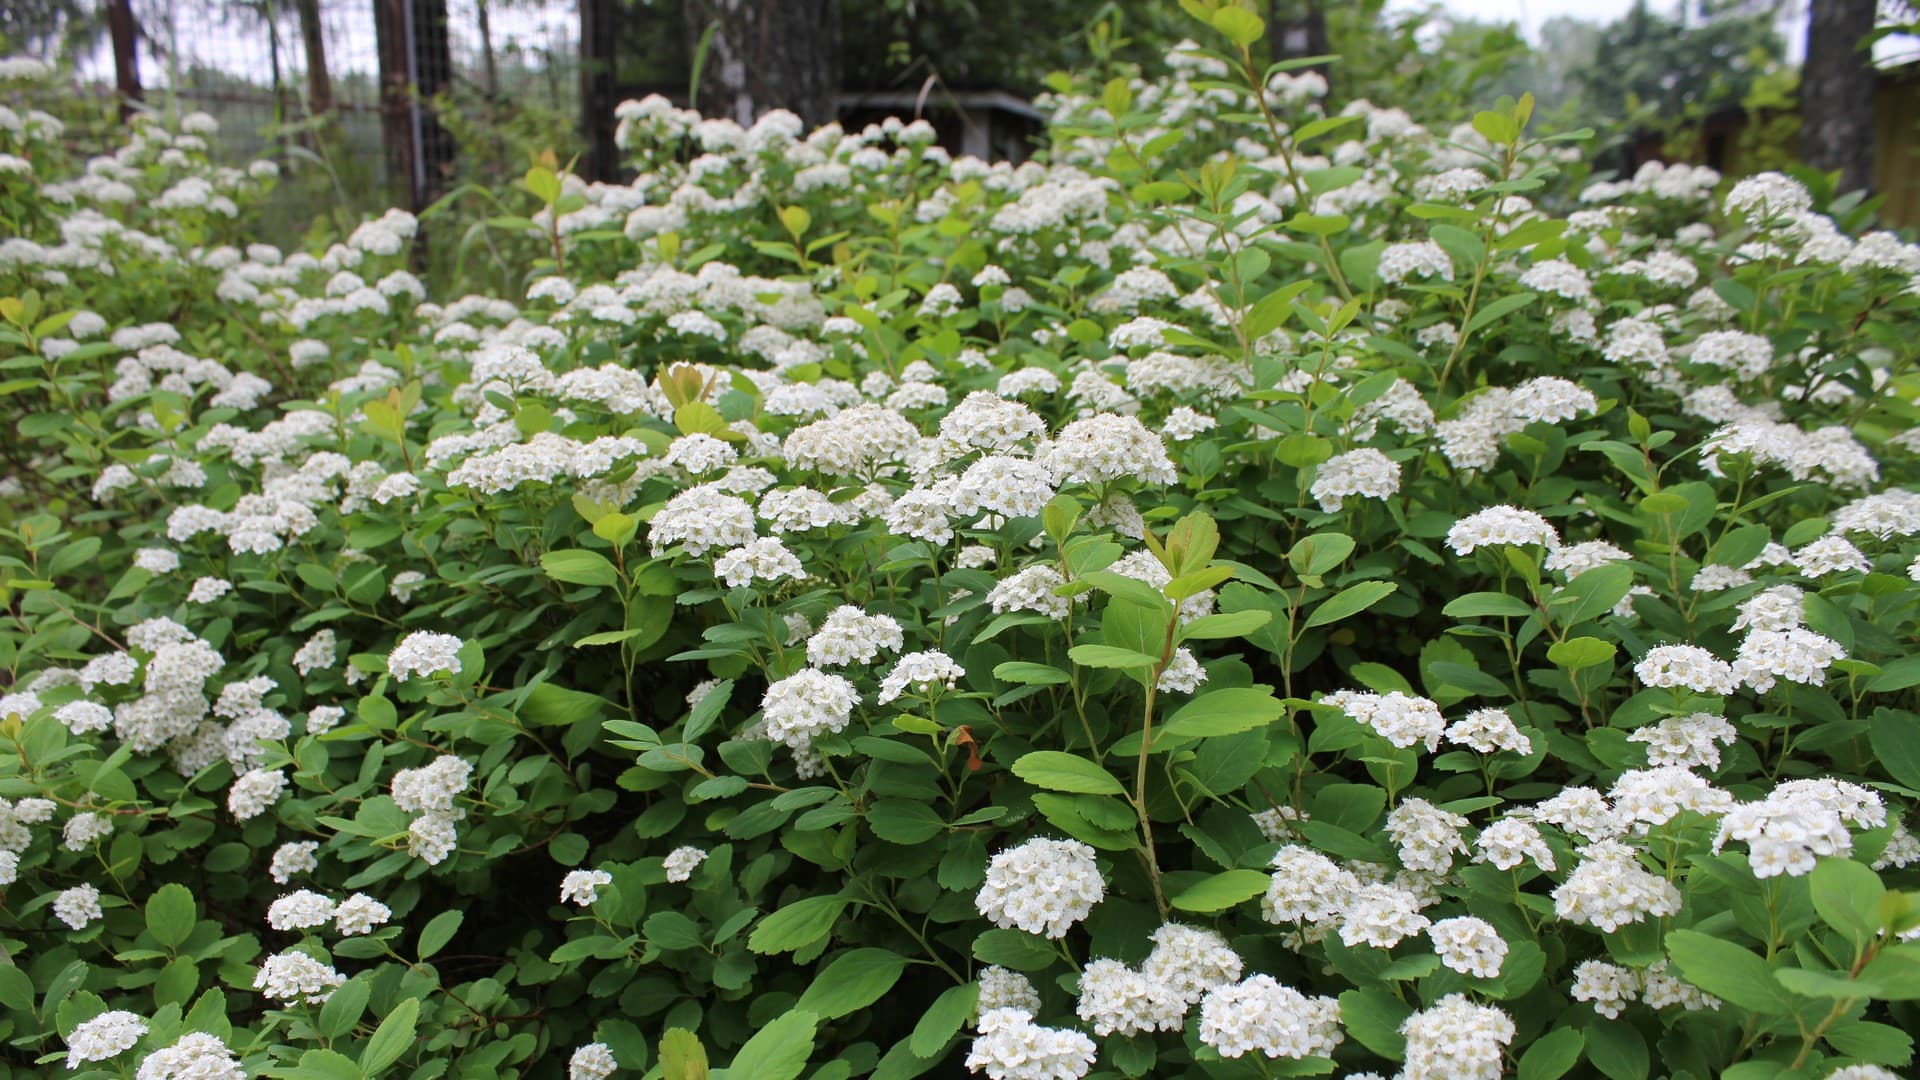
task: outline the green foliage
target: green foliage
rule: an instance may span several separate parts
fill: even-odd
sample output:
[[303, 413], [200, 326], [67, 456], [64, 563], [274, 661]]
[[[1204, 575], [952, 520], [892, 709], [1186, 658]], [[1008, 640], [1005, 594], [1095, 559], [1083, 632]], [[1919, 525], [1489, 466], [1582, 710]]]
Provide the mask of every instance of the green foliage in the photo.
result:
[[1151, 81], [1120, 64], [1059, 81], [1047, 164], [952, 163], [913, 125], [803, 136], [774, 118], [746, 132], [653, 103], [623, 112], [635, 186], [586, 185], [558, 154], [519, 160], [464, 246], [509, 300], [433, 292], [405, 271], [417, 221], [395, 212], [292, 256], [245, 246], [273, 176], [222, 173], [182, 134], [143, 123], [114, 162], [76, 162], [46, 122], [1, 127], [0, 212], [18, 234], [1, 244], [0, 729], [0, 1027], [5, 1075], [150, 1076], [184, 1053], [254, 1076], [769, 1077], [1026, 1076], [1015, 1050], [1048, 1046], [1067, 1075], [1825, 1076], [1911, 1069], [1920, 989], [1920, 848], [1904, 824], [1920, 791], [1917, 257], [1852, 204], [1772, 174], [1715, 195], [1692, 183], [1588, 187], [1580, 137], [1545, 134], [1525, 92], [1421, 126], [1409, 112], [1329, 106], [1310, 62], [1269, 63], [1264, 9], [1185, 0], [1197, 44]]

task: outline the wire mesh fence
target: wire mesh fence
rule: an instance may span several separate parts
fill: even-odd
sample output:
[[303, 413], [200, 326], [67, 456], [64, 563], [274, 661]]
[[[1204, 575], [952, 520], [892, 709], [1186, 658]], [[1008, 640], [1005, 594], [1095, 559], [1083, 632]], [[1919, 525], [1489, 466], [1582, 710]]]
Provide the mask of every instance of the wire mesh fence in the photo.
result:
[[[212, 150], [225, 162], [278, 158], [294, 182], [283, 185], [282, 206], [268, 207], [269, 223], [283, 232], [300, 232], [329, 209], [367, 210], [397, 204], [420, 208], [461, 181], [494, 182], [513, 167], [513, 152], [544, 129], [560, 141], [576, 141], [581, 114], [579, 16], [574, 0], [100, 0], [99, 9], [64, 31], [64, 49], [75, 70], [76, 91], [104, 102], [137, 98], [140, 107], [172, 115], [204, 111], [220, 122]], [[105, 147], [111, 131], [93, 132]]]

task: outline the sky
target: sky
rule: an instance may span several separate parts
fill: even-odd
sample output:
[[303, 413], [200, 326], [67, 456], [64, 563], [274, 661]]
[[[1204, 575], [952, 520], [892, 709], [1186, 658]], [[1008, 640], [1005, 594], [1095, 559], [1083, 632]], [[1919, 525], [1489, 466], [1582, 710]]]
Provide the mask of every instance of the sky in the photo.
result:
[[[1635, 0], [1436, 0], [1444, 10], [1466, 19], [1517, 23], [1526, 39], [1538, 44], [1542, 24], [1558, 16], [1570, 16], [1603, 24], [1619, 18], [1632, 8]], [[1789, 0], [1781, 5], [1777, 25], [1786, 46], [1786, 60], [1797, 65], [1805, 58], [1806, 10], [1802, 0]], [[1877, 44], [1874, 53], [1877, 63], [1886, 64], [1920, 58], [1920, 37], [1890, 37]], [[1416, 11], [1426, 7], [1426, 0], [1390, 0], [1389, 10]], [[1681, 8], [1677, 0], [1649, 0], [1651, 9], [1670, 16]]]

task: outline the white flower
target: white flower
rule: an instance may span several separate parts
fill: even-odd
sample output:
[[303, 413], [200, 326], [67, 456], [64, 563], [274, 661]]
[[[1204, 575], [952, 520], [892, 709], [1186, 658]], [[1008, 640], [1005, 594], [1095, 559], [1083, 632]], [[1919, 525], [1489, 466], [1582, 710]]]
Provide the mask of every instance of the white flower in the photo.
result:
[[663, 867], [667, 882], [680, 883], [689, 880], [693, 872], [707, 857], [707, 852], [691, 845], [684, 845], [671, 851], [663, 860]]
[[1405, 799], [1388, 814], [1385, 831], [1398, 847], [1401, 864], [1410, 870], [1444, 873], [1451, 869], [1454, 853], [1465, 853], [1467, 849], [1459, 831], [1469, 824], [1464, 816], [1440, 809], [1424, 799], [1410, 797]]
[[345, 978], [331, 967], [300, 951], [288, 950], [269, 957], [263, 962], [252, 986], [269, 998], [288, 1004], [323, 1004], [334, 990], [345, 982]]
[[1437, 921], [1427, 928], [1428, 936], [1444, 966], [1458, 972], [1480, 978], [1489, 979], [1497, 977], [1509, 947], [1490, 923], [1471, 915]]
[[1804, 575], [1811, 578], [1819, 578], [1838, 573], [1851, 572], [1868, 573], [1872, 569], [1870, 561], [1855, 545], [1839, 536], [1830, 535], [1816, 540], [1793, 552], [1793, 565]]
[[326, 896], [307, 890], [300, 890], [278, 898], [269, 906], [268, 923], [275, 930], [284, 931], [308, 929], [323, 925], [333, 920], [336, 908], [334, 902]]
[[1032, 1013], [1041, 1007], [1041, 999], [1033, 984], [1023, 975], [1000, 966], [990, 965], [978, 971], [977, 980], [979, 987], [978, 1008], [981, 1013], [997, 1009], [1010, 1008]]
[[1589, 959], [1576, 966], [1571, 993], [1575, 1000], [1590, 1003], [1599, 1015], [1612, 1019], [1618, 1018], [1641, 992], [1642, 987], [1640, 974], [1633, 969], [1596, 959]]
[[806, 667], [793, 675], [772, 683], [763, 696], [762, 709], [769, 738], [797, 750], [810, 748], [814, 738], [823, 733], [835, 733], [845, 729], [859, 700], [858, 691], [848, 679]]
[[386, 905], [364, 894], [354, 893], [335, 908], [335, 930], [343, 936], [363, 935], [387, 923], [391, 917], [391, 909]]
[[1189, 649], [1183, 646], [1176, 648], [1174, 655], [1160, 674], [1155, 687], [1161, 692], [1182, 693], [1192, 693], [1208, 679], [1207, 673]]
[[270, 863], [270, 875], [277, 884], [285, 884], [295, 876], [312, 872], [318, 865], [316, 854], [319, 844], [315, 841], [301, 841], [282, 844], [275, 850]]
[[1188, 1004], [1166, 982], [1143, 974], [1116, 960], [1103, 958], [1090, 961], [1080, 973], [1077, 1015], [1091, 1025], [1096, 1035], [1128, 1035], [1177, 1030], [1184, 1019]]
[[1824, 686], [1826, 669], [1835, 661], [1845, 658], [1845, 652], [1838, 642], [1807, 629], [1798, 627], [1781, 631], [1753, 630], [1742, 641], [1732, 668], [1735, 677], [1759, 693], [1767, 692], [1779, 678], [1803, 685]]
[[1400, 491], [1401, 465], [1373, 447], [1363, 447], [1334, 457], [1318, 465], [1310, 493], [1320, 504], [1323, 511], [1334, 512], [1342, 509], [1346, 498], [1356, 495], [1383, 501]]
[[92, 884], [82, 884], [59, 892], [51, 906], [55, 916], [74, 930], [82, 930], [93, 921], [103, 917], [99, 891]]
[[757, 581], [770, 583], [786, 578], [803, 578], [805, 570], [799, 558], [778, 538], [755, 538], [744, 545], [730, 549], [715, 559], [714, 574], [731, 588], [747, 587]]
[[389, 672], [396, 681], [404, 682], [411, 676], [432, 676], [442, 672], [459, 674], [462, 670], [459, 654], [464, 642], [456, 635], [416, 630], [403, 638], [390, 652], [387, 663]]
[[1483, 546], [1502, 545], [1540, 545], [1550, 550], [1558, 547], [1560, 542], [1556, 530], [1540, 515], [1532, 511], [1503, 505], [1489, 508], [1459, 520], [1449, 530], [1447, 543], [1456, 554], [1464, 556]]
[[1492, 753], [1504, 750], [1524, 755], [1532, 754], [1532, 741], [1519, 730], [1505, 709], [1483, 708], [1470, 713], [1465, 718], [1450, 725], [1446, 730], [1445, 737], [1448, 742], [1467, 746], [1480, 753]]
[[883, 704], [893, 701], [910, 688], [921, 694], [928, 694], [936, 684], [953, 690], [957, 679], [965, 675], [964, 668], [944, 653], [930, 650], [905, 654], [882, 682], [877, 700]]
[[1078, 841], [1038, 838], [996, 854], [991, 858], [984, 883], [975, 897], [978, 912], [1002, 928], [1015, 928], [1051, 938], [1062, 938], [1071, 927], [1085, 918], [1104, 897], [1104, 885], [1091, 847]]
[[147, 1021], [133, 1012], [112, 1009], [77, 1025], [68, 1037], [67, 1068], [76, 1070], [82, 1063], [108, 1060], [132, 1048], [148, 1030]]
[[1532, 822], [1516, 817], [1508, 817], [1492, 823], [1481, 831], [1474, 844], [1480, 850], [1476, 861], [1484, 861], [1502, 870], [1511, 870], [1530, 860], [1540, 869], [1550, 871], [1555, 869], [1555, 860], [1551, 849], [1547, 846], [1538, 829]]
[[1503, 1051], [1516, 1035], [1514, 1023], [1501, 1009], [1473, 1004], [1463, 993], [1446, 995], [1432, 1007], [1409, 1016], [1399, 1030], [1407, 1039], [1402, 1080], [1496, 1080], [1501, 1076]]
[[1398, 748], [1406, 748], [1423, 742], [1430, 752], [1436, 750], [1447, 726], [1437, 704], [1428, 699], [1393, 691], [1384, 695], [1359, 691], [1340, 691], [1321, 698], [1320, 704], [1338, 707], [1349, 717], [1370, 728]]
[[829, 614], [806, 641], [808, 661], [818, 668], [871, 664], [881, 651], [897, 651], [904, 645], [904, 635], [899, 623], [890, 616], [869, 614], [852, 605], [842, 605]]
[[570, 1057], [568, 1080], [607, 1080], [618, 1068], [618, 1063], [610, 1046], [604, 1043], [594, 1042], [577, 1047]]
[[1635, 674], [1645, 686], [1659, 688], [1684, 688], [1705, 694], [1728, 695], [1736, 689], [1736, 679], [1732, 666], [1702, 647], [1691, 645], [1664, 645], [1651, 648], [1634, 667]]
[[1054, 1029], [1034, 1024], [1032, 1014], [1022, 1009], [1000, 1008], [982, 1011], [976, 1023], [977, 1033], [965, 1062], [970, 1072], [985, 1073], [989, 1080], [1079, 1080], [1087, 1075], [1097, 1055], [1092, 1038], [1071, 1029]]
[[583, 907], [591, 906], [599, 900], [598, 888], [613, 883], [612, 875], [602, 870], [574, 870], [565, 875], [560, 890], [560, 900]]
[[1715, 714], [1699, 712], [1683, 717], [1665, 716], [1656, 723], [1638, 729], [1628, 736], [1629, 741], [1646, 744], [1649, 764], [1653, 766], [1675, 766], [1717, 769], [1721, 761], [1720, 747], [1733, 745], [1738, 733], [1727, 720]]
[[1557, 917], [1570, 922], [1592, 926], [1609, 933], [1647, 918], [1663, 918], [1679, 912], [1683, 898], [1675, 885], [1641, 867], [1632, 848], [1616, 840], [1602, 840], [1579, 849], [1581, 860], [1565, 882], [1552, 892]]
[[452, 810], [457, 797], [465, 790], [472, 773], [471, 763], [452, 755], [441, 755], [427, 766], [401, 770], [391, 779], [390, 790], [395, 804], [399, 809], [412, 813]]
[[1196, 1003], [1212, 988], [1230, 983], [1239, 978], [1244, 966], [1242, 960], [1221, 935], [1213, 931], [1174, 923], [1163, 925], [1150, 936], [1154, 946], [1141, 968], [1142, 975], [1167, 985], [1187, 1006]]
[[1273, 874], [1262, 902], [1262, 912], [1266, 920], [1275, 924], [1295, 921], [1322, 922], [1336, 918], [1345, 909], [1350, 897], [1360, 886], [1352, 871], [1345, 870], [1321, 853], [1300, 845], [1283, 845], [1272, 859]]
[[1450, 255], [1436, 243], [1428, 241], [1389, 244], [1381, 253], [1377, 272], [1380, 280], [1388, 284], [1397, 284], [1413, 276], [1424, 278], [1437, 277], [1450, 283], [1454, 277], [1454, 269]]
[[1237, 1058], [1254, 1051], [1271, 1058], [1301, 1059], [1311, 1057], [1329, 1057], [1345, 1037], [1339, 1026], [1339, 1001], [1330, 997], [1308, 997], [1264, 974], [1255, 974], [1242, 981], [1210, 989], [1202, 1000], [1199, 1039], [1226, 1058]]
[[1341, 941], [1350, 947], [1365, 944], [1381, 948], [1391, 948], [1402, 940], [1426, 929], [1431, 920], [1420, 913], [1421, 899], [1416, 893], [1396, 885], [1382, 883], [1361, 885], [1352, 895], [1343, 910], [1340, 931]]
[[287, 778], [283, 772], [255, 768], [237, 778], [229, 790], [227, 806], [237, 821], [245, 821], [257, 816], [278, 801], [286, 786]]
[[182, 1036], [171, 1045], [154, 1052], [141, 1061], [135, 1080], [246, 1080], [246, 1072], [218, 1036], [203, 1032], [192, 1032]]

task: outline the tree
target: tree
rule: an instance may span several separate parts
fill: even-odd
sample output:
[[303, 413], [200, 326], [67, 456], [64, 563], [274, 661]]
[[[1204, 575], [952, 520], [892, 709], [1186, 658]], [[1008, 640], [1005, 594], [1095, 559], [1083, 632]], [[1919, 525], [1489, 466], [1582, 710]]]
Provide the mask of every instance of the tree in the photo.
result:
[[833, 121], [841, 71], [839, 0], [686, 0], [685, 21], [690, 47], [706, 50], [699, 70], [698, 105], [706, 114], [729, 117], [746, 126], [773, 108], [789, 108], [811, 126]]
[[319, 0], [296, 0], [295, 4], [298, 15], [306, 61], [308, 89], [308, 109], [311, 115], [318, 116], [331, 112], [333, 108], [332, 85], [327, 58]]
[[1806, 56], [1801, 79], [1802, 155], [1807, 164], [1824, 171], [1840, 172], [1839, 191], [1870, 189], [1873, 178], [1873, 121], [1875, 72], [1866, 40], [1875, 28], [1876, 0], [1812, 0]]

